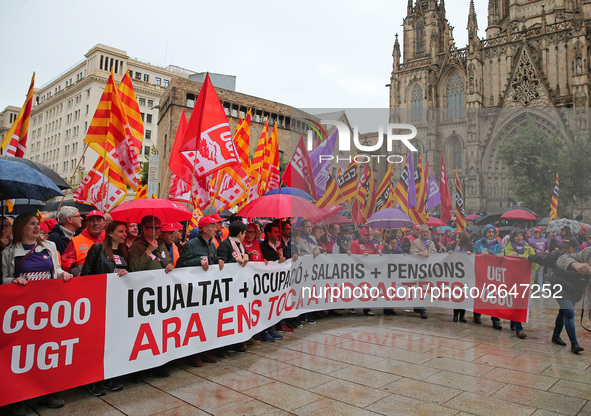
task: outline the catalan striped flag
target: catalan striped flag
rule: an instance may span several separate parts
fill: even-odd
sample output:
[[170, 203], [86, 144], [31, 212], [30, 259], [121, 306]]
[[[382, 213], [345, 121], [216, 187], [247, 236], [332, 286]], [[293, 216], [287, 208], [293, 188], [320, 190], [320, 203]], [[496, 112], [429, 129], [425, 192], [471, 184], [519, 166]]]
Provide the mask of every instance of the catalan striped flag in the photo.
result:
[[249, 173], [250, 177], [249, 190], [249, 200], [251, 201], [259, 197], [259, 190], [260, 180], [262, 176], [263, 162], [265, 151], [269, 137], [268, 125], [268, 121], [266, 118], [265, 121], [264, 126], [251, 163]]
[[35, 73], [33, 73], [30, 86], [26, 98], [24, 105], [4, 138], [0, 146], [2, 150], [3, 156], [24, 157], [24, 153], [26, 148], [32, 103], [34, 85]]
[[93, 119], [86, 136], [85, 142], [100, 155], [104, 155], [107, 163], [114, 171], [118, 173], [133, 190], [137, 190], [137, 182], [136, 173], [140, 171], [139, 159], [129, 124], [115, 84], [113, 72], [111, 72]]
[[142, 186], [140, 182], [138, 185], [138, 189], [134, 198], [134, 200], [147, 199], [148, 195], [147, 194], [147, 184]]
[[118, 86], [119, 94], [124, 111], [127, 117], [127, 119], [132, 136], [133, 143], [136, 148], [138, 154], [140, 154], [144, 137], [144, 127], [138, 103], [133, 86], [132, 81], [127, 71]]
[[369, 218], [374, 213], [376, 204], [375, 191], [375, 183], [373, 173], [373, 169], [371, 165], [372, 164], [368, 164], [368, 174], [366, 179], [363, 185], [365, 189], [365, 193], [363, 203], [364, 203], [362, 213], [363, 211], [363, 223], [365, 223]]
[[401, 174], [400, 178], [394, 191], [395, 200], [400, 206], [402, 211], [409, 215], [410, 210], [416, 206], [416, 192], [414, 180], [414, 173], [412, 156], [409, 150], [406, 162]]
[[251, 110], [249, 109], [247, 114], [245, 118], [238, 125], [235, 132], [234, 137], [234, 141], [237, 153], [239, 157], [242, 168], [245, 172], [249, 172], [249, 140], [250, 136], [251, 116]]
[[464, 207], [464, 201], [461, 188], [460, 183], [457, 172], [457, 167], [456, 170], [456, 190], [455, 197], [456, 201], [455, 208], [456, 223], [456, 227], [458, 231], [462, 231], [466, 226], [466, 219]]
[[557, 209], [558, 205], [559, 185], [559, 177], [557, 172], [556, 177], [556, 181], [551, 201], [549, 223], [553, 220], [558, 218], [558, 214]]
[[424, 170], [421, 156], [419, 156], [418, 165], [415, 174], [415, 186], [417, 201], [417, 206], [410, 211], [409, 215], [415, 224], [424, 224], [428, 221], [428, 216], [425, 209], [425, 202], [427, 194], [428, 185], [426, 180], [428, 176], [428, 164], [426, 165]]
[[339, 174], [336, 179], [337, 184], [340, 190], [342, 197], [344, 201], [349, 201], [354, 198], [357, 192], [358, 182], [358, 176], [357, 165], [355, 162], [351, 162], [344, 172], [341, 172], [341, 168], [339, 166]]
[[320, 208], [324, 208], [329, 205], [334, 204], [341, 204], [345, 201], [336, 180], [330, 172], [329, 177], [324, 195], [317, 201], [316, 205]]
[[277, 121], [269, 137], [268, 145], [266, 149], [265, 158], [263, 165], [263, 169], [264, 175], [262, 179], [263, 185], [262, 191], [259, 195], [280, 187], [279, 151], [279, 142], [277, 126]]
[[376, 192], [376, 211], [378, 211], [385, 208], [389, 208], [392, 203], [391, 195], [393, 192], [393, 164], [389, 164], [389, 166], [383, 179]]

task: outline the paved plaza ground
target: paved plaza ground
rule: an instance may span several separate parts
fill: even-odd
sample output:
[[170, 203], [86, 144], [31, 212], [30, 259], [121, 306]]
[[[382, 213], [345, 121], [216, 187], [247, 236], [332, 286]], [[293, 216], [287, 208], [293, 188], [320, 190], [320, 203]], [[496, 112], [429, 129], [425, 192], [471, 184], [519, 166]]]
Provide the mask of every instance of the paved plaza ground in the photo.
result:
[[341, 317], [327, 317], [285, 336], [284, 340], [252, 347], [245, 353], [233, 353], [218, 363], [196, 368], [181, 360], [169, 364], [173, 374], [169, 378], [146, 377], [144, 382], [136, 384], [124, 379], [124, 390], [93, 398], [83, 387], [61, 393], [67, 406], [55, 410], [44, 407], [35, 399], [29, 401], [30, 414], [53, 415], [169, 415], [311, 415], [318, 416], [341, 415], [554, 415], [591, 415], [591, 337], [577, 324], [579, 343], [587, 350], [578, 356], [570, 352], [570, 346], [560, 347], [550, 342], [556, 310], [531, 310], [530, 323], [525, 325], [526, 340], [519, 340], [509, 328], [509, 322], [502, 321], [503, 331], [493, 330], [489, 319], [483, 315], [483, 324], [470, 323], [453, 323], [451, 310], [429, 309], [429, 319], [423, 321], [416, 313], [399, 309], [398, 316], [383, 316], [380, 309], [374, 317], [364, 316], [359, 309], [356, 315], [345, 314]]

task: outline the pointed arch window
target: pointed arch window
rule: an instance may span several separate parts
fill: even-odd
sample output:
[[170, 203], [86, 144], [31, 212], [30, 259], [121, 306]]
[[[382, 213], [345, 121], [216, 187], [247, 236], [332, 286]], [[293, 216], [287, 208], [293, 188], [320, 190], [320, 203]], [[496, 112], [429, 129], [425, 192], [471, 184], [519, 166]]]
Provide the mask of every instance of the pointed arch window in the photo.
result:
[[452, 141], [451, 145], [452, 163], [452, 167], [455, 171], [456, 168], [461, 171], [462, 167], [462, 149], [463, 151], [461, 140], [457, 138], [456, 138]]
[[454, 73], [448, 81], [446, 88], [446, 96], [447, 118], [455, 118], [464, 116], [465, 99], [464, 82], [458, 73]]
[[422, 57], [424, 54], [424, 23], [422, 20], [418, 20], [415, 27], [415, 53], [416, 57]]
[[423, 91], [420, 85], [418, 83], [413, 86], [411, 93], [411, 121], [416, 122], [423, 121]]

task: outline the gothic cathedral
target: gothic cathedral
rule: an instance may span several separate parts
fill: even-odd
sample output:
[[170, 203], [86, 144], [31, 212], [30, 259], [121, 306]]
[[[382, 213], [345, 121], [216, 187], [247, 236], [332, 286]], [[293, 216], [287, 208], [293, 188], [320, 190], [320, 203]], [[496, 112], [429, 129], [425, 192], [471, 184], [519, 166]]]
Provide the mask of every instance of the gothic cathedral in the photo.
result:
[[456, 46], [453, 37], [453, 28], [446, 19], [444, 0], [408, 0], [407, 14], [403, 21], [402, 47], [396, 34], [393, 53], [393, 68], [390, 84], [390, 121], [401, 121], [400, 109], [406, 110], [410, 122], [417, 127], [418, 135], [413, 141], [421, 154], [430, 164], [430, 172], [438, 174], [443, 153], [450, 183], [455, 182], [456, 167], [461, 182], [467, 209], [501, 211], [515, 201], [507, 185], [506, 169], [498, 158], [498, 145], [529, 116], [549, 134], [568, 127], [589, 128], [589, 115], [591, 56], [591, 0], [489, 0], [486, 38], [480, 40], [473, 0], [470, 0], [468, 20], [468, 45], [462, 49]]

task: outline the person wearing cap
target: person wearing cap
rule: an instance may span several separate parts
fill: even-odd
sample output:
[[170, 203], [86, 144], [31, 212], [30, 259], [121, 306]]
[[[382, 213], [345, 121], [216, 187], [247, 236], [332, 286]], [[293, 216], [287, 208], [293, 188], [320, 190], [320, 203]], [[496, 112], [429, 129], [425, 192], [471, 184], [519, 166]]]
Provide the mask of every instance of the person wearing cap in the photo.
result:
[[130, 271], [139, 271], [164, 269], [167, 274], [174, 268], [172, 259], [168, 253], [168, 250], [164, 243], [158, 241], [162, 229], [160, 220], [154, 216], [150, 215], [142, 218], [139, 227], [141, 233], [134, 242], [129, 250], [129, 263]]
[[580, 245], [587, 241], [587, 227], [583, 225], [581, 225], [581, 228], [575, 237], [577, 241], [579, 244]]
[[439, 253], [444, 253], [447, 251], [442, 239], [443, 238], [443, 234], [441, 230], [436, 230], [433, 235], [433, 240], [436, 246], [438, 254]]
[[[544, 238], [541, 235], [544, 228], [538, 226], [533, 229], [533, 236], [528, 239], [528, 243], [534, 250], [536, 254], [545, 254], [549, 252], [548, 245], [548, 239]], [[534, 279], [534, 282], [541, 286], [543, 285], [544, 281], [544, 273], [545, 267], [540, 265], [536, 271]]]
[[[372, 254], [381, 254], [371, 240], [372, 236], [368, 227], [364, 227], [359, 230], [359, 240], [352, 241], [350, 250], [350, 254], [361, 254], [365, 256]], [[363, 311], [364, 315], [373, 316], [376, 314], [366, 307]], [[355, 310], [350, 308], [350, 313], [354, 314]]]
[[212, 241], [216, 248], [217, 249], [222, 241], [228, 237], [228, 228], [224, 228], [224, 219], [220, 217], [216, 212], [210, 216], [217, 221], [215, 224], [215, 231], [214, 236]]
[[207, 216], [199, 219], [199, 232], [197, 236], [186, 243], [181, 253], [177, 263], [178, 267], [186, 267], [201, 266], [205, 272], [212, 265], [219, 265], [221, 271], [224, 265], [223, 260], [218, 257], [217, 250], [213, 242], [214, 237], [216, 230], [216, 224], [220, 221], [212, 216]]
[[412, 228], [411, 234], [404, 237], [402, 241], [401, 247], [403, 251], [406, 255], [410, 253], [412, 243], [418, 238], [419, 238], [420, 232], [420, 225], [414, 225]]
[[169, 256], [173, 261], [173, 266], [177, 267], [176, 266], [179, 256], [179, 250], [174, 242], [174, 238], [176, 233], [179, 228], [182, 229], [182, 226], [178, 223], [166, 223], [162, 225], [159, 241], [165, 245], [167, 249]]
[[82, 233], [72, 238], [62, 256], [62, 267], [75, 276], [79, 275], [86, 258], [87, 253], [91, 246], [95, 244], [102, 244], [104, 237], [105, 217], [99, 210], [93, 210], [87, 214], [85, 222], [86, 226]]
[[591, 246], [591, 235], [589, 235], [588, 237], [587, 235], [586, 241], [581, 244], [580, 243], [579, 250], [580, 252], [586, 248]]
[[48, 240], [54, 242], [59, 253], [63, 255], [72, 238], [76, 235], [76, 232], [82, 227], [82, 216], [77, 208], [69, 206], [62, 206], [55, 217], [59, 225], [56, 225], [49, 231]]
[[[524, 231], [519, 228], [515, 228], [510, 233], [509, 241], [503, 250], [503, 255], [511, 257], [520, 257], [527, 258], [535, 252], [524, 239]], [[515, 329], [517, 338], [524, 339], [526, 335], [523, 330], [522, 322], [511, 321], [511, 329]], [[532, 263], [532, 274], [531, 279], [533, 279], [533, 275], [538, 267], [538, 263]]]

